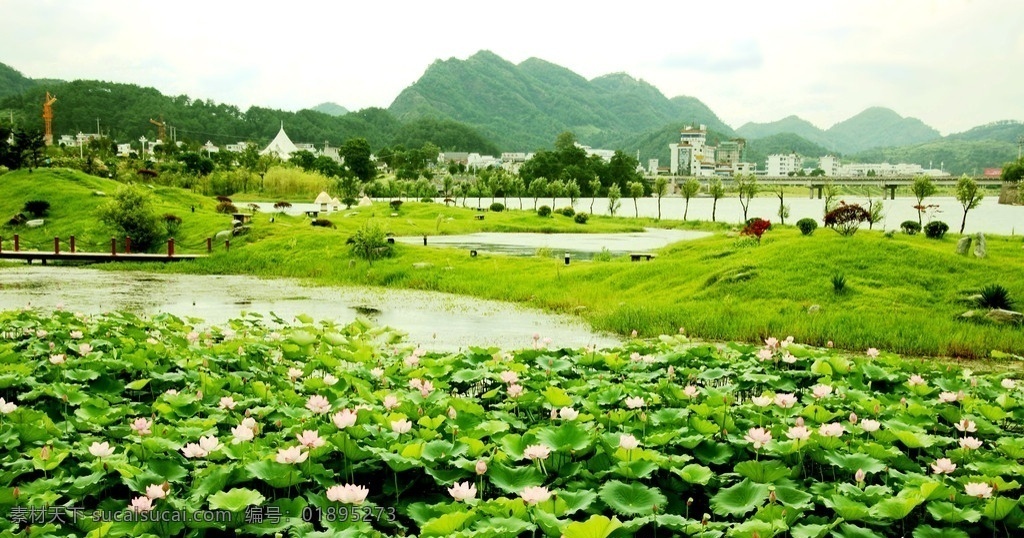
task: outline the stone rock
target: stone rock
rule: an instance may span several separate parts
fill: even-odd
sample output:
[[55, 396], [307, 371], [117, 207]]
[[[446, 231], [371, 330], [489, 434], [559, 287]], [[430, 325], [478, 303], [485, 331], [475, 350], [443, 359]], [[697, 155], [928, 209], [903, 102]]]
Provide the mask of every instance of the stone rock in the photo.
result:
[[977, 237], [977, 242], [974, 249], [974, 255], [979, 258], [985, 258], [987, 254], [986, 242], [983, 233], [978, 232]]
[[985, 318], [997, 324], [1018, 325], [1024, 324], [1024, 313], [1014, 311], [998, 309], [993, 309], [985, 314]]
[[810, 314], [812, 314], [820, 311], [821, 307], [820, 305], [816, 304], [809, 306], [807, 312]]
[[101, 191], [94, 191], [93, 195], [96, 196], [104, 197], [106, 196], [105, 192]]
[[44, 219], [33, 219], [35, 220], [30, 220], [25, 223], [26, 226], [33, 228], [43, 226], [45, 222]]
[[214, 240], [217, 241], [226, 240], [232, 236], [232, 230], [226, 230], [215, 233]]
[[957, 242], [956, 249], [956, 253], [960, 255], [966, 256], [970, 251], [972, 243], [972, 237], [968, 236], [964, 236]]
[[962, 321], [977, 321], [979, 317], [978, 311], [972, 310], [968, 310], [960, 315], [958, 318]]
[[248, 234], [252, 227], [245, 225], [241, 225], [243, 226], [238, 226], [233, 229], [231, 233], [235, 236], [239, 236]]

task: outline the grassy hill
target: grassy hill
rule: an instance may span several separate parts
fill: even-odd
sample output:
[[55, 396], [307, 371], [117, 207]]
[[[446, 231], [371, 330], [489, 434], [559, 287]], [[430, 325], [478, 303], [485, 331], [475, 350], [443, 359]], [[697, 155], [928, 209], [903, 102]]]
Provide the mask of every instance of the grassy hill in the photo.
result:
[[915, 118], [905, 118], [890, 109], [879, 107], [873, 107], [831, 127], [825, 132], [836, 148], [843, 153], [852, 153], [876, 147], [888, 147], [903, 146], [931, 141], [942, 138], [938, 131]]

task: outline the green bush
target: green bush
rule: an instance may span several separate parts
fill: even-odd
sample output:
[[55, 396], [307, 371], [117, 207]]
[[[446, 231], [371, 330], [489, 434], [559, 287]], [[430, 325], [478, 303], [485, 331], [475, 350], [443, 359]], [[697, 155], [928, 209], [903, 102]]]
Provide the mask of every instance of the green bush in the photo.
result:
[[818, 226], [818, 224], [816, 220], [809, 218], [802, 218], [796, 222], [796, 226], [800, 229], [802, 235], [808, 236], [812, 234]]
[[565, 207], [558, 211], [564, 216], [569, 217], [573, 217], [575, 214], [575, 210], [571, 207]]
[[322, 218], [317, 218], [311, 222], [312, 225], [318, 227], [333, 228], [337, 228], [330, 220]]
[[422, 197], [420, 200], [421, 203], [433, 203], [433, 198], [427, 197]]
[[978, 306], [984, 308], [994, 309], [1013, 310], [1014, 303], [1010, 297], [1007, 289], [1000, 285], [996, 284], [992, 284], [984, 287], [980, 292], [980, 296], [977, 301]]
[[350, 209], [350, 208], [358, 203], [358, 202], [354, 197], [348, 196], [341, 200], [342, 204], [346, 205], [346, 209]]
[[[597, 253], [592, 257], [593, 261], [604, 262], [611, 261], [613, 257], [610, 251], [606, 247], [602, 247], [601, 252]], [[586, 213], [579, 213], [584, 215]]]
[[857, 204], [852, 204], [848, 205], [841, 201], [840, 205], [827, 213], [824, 218], [824, 225], [835, 230], [843, 236], [850, 236], [854, 235], [862, 223], [870, 221], [871, 216], [869, 212]]
[[908, 220], [901, 223], [900, 227], [903, 232], [908, 235], [914, 235], [921, 231], [921, 226], [917, 221]]
[[123, 235], [131, 238], [133, 250], [142, 251], [147, 251], [154, 247], [161, 238], [163, 225], [160, 218], [154, 210], [149, 194], [137, 186], [125, 186], [120, 189], [105, 203], [98, 210], [100, 220]]
[[840, 273], [834, 273], [831, 278], [831, 282], [833, 286], [833, 289], [836, 294], [843, 294], [846, 289], [846, 279], [844, 275]]
[[364, 225], [357, 229], [355, 233], [348, 241], [351, 246], [351, 251], [354, 256], [371, 261], [385, 257], [389, 257], [393, 254], [391, 247], [387, 241], [387, 236], [382, 227], [372, 221], [367, 221]]
[[501, 203], [497, 202], [493, 202], [489, 207], [490, 211], [495, 212], [500, 212], [505, 210], [505, 206]]
[[181, 218], [173, 214], [168, 213], [162, 217], [168, 237], [173, 237], [177, 232], [182, 222]]
[[50, 203], [43, 200], [33, 200], [25, 203], [23, 211], [28, 213], [35, 217], [42, 217], [46, 215], [50, 208]]
[[542, 217], [546, 217], [550, 216], [552, 211], [550, 207], [545, 205], [543, 205], [539, 207], [537, 211], [538, 215]]
[[924, 233], [928, 238], [937, 239], [942, 239], [947, 232], [949, 228], [947, 224], [941, 221], [932, 221], [924, 226]]
[[589, 216], [587, 213], [581, 212], [574, 215], [574, 221], [579, 224], [585, 224], [589, 221]]
[[393, 211], [398, 212], [403, 203], [402, 200], [391, 200], [389, 203]]
[[234, 204], [229, 201], [220, 201], [216, 207], [216, 212], [224, 214], [233, 214], [238, 212], [237, 208]]

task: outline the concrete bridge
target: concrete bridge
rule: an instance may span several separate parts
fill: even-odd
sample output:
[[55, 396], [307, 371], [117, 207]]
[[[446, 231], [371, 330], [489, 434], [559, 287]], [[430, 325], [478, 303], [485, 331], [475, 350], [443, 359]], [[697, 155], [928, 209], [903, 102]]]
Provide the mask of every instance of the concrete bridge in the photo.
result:
[[[831, 183], [837, 186], [857, 186], [876, 187], [888, 192], [890, 199], [895, 199], [895, 192], [898, 187], [906, 187], [911, 186], [917, 176], [849, 177], [806, 177], [792, 176], [794, 177], [757, 177], [758, 184], [764, 186], [804, 186], [808, 188], [810, 197], [814, 198], [816, 192], [818, 200], [823, 197], [823, 190], [827, 183]], [[1004, 183], [998, 178], [979, 176], [972, 176], [979, 186], [1000, 186]], [[937, 186], [955, 186], [960, 177], [947, 177], [931, 178], [932, 183]], [[670, 186], [677, 186], [692, 176], [668, 176]], [[734, 177], [719, 177], [725, 187], [736, 183]], [[696, 177], [705, 190], [711, 177]], [[653, 182], [656, 176], [647, 176], [646, 179]]]

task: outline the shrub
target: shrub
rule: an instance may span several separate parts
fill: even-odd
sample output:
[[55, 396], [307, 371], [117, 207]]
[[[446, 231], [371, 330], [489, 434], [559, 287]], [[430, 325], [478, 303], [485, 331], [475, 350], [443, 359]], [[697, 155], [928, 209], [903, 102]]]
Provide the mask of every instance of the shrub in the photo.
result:
[[217, 196], [216, 199], [218, 202], [225, 203], [232, 203], [232, 201], [229, 197], [225, 196]]
[[330, 220], [322, 218], [317, 218], [310, 223], [314, 226], [329, 228], [337, 228]]
[[950, 227], [945, 223], [941, 221], [932, 221], [924, 226], [924, 233], [928, 238], [937, 239], [942, 239]]
[[220, 201], [216, 207], [216, 212], [224, 214], [233, 214], [238, 212], [236, 206], [229, 201]]
[[427, 197], [422, 197], [420, 200], [420, 202], [425, 203], [433, 203], [433, 198]]
[[[612, 260], [612, 255], [610, 251], [606, 247], [602, 247], [602, 251], [593, 255], [593, 261], [605, 262]], [[585, 215], [585, 213], [581, 213], [577, 215]]]
[[372, 221], [367, 221], [364, 225], [357, 229], [355, 233], [348, 241], [351, 245], [351, 251], [354, 256], [368, 260], [372, 263], [373, 260], [391, 256], [392, 250], [388, 242], [386, 234], [380, 226]]
[[846, 280], [845, 276], [840, 273], [834, 273], [831, 278], [833, 289], [836, 294], [841, 294], [845, 292], [846, 288]]
[[921, 226], [917, 221], [908, 220], [901, 223], [900, 227], [903, 232], [908, 235], [914, 235], [921, 231]]
[[763, 234], [770, 229], [771, 225], [770, 221], [759, 218], [753, 218], [748, 220], [747, 224], [741, 232], [742, 235], [746, 235], [756, 237], [758, 245]]
[[162, 216], [163, 220], [167, 233], [167, 235], [173, 237], [177, 232], [182, 222], [181, 218], [173, 214], [168, 213]]
[[274, 203], [274, 209], [282, 210], [286, 208], [289, 208], [293, 205], [289, 202], [285, 201], [279, 201]]
[[843, 236], [853, 236], [859, 228], [861, 224], [870, 220], [871, 216], [869, 212], [857, 204], [852, 204], [848, 205], [844, 202], [840, 202], [840, 205], [826, 214], [824, 218], [824, 225], [834, 229]]
[[892, 239], [895, 236], [896, 232], [895, 230], [889, 230], [883, 233], [884, 237], [888, 239]]
[[25, 224], [29, 220], [23, 213], [18, 213], [11, 218], [7, 223], [8, 226], [20, 226]]
[[980, 296], [977, 300], [978, 307], [993, 309], [1013, 310], [1014, 303], [1010, 297], [1007, 289], [1000, 285], [996, 284], [990, 284], [981, 289]]
[[571, 207], [565, 207], [558, 211], [564, 216], [569, 217], [573, 217], [575, 214], [575, 210]]
[[539, 207], [537, 211], [538, 215], [542, 217], [546, 217], [550, 216], [552, 211], [550, 207], [545, 205], [543, 205]]
[[160, 238], [162, 229], [161, 220], [153, 208], [149, 193], [138, 187], [132, 186], [125, 186], [117, 191], [111, 198], [99, 208], [99, 217], [101, 221], [115, 229], [132, 240], [133, 249], [140, 251], [146, 251], [152, 248]]
[[574, 215], [574, 221], [579, 224], [585, 224], [589, 221], [589, 216], [587, 213], [581, 212]]
[[351, 196], [347, 196], [340, 201], [346, 206], [346, 209], [350, 209], [352, 206], [357, 205], [358, 201], [353, 197]]
[[258, 205], [254, 203], [251, 203], [247, 205], [252, 214], [259, 212], [259, 207]]
[[818, 224], [816, 220], [809, 218], [802, 218], [796, 222], [796, 226], [800, 229], [802, 235], [808, 236], [812, 234], [818, 226]]
[[26, 212], [35, 217], [42, 217], [46, 215], [50, 208], [50, 203], [43, 200], [33, 200], [25, 203], [22, 211]]
[[402, 200], [391, 200], [389, 203], [393, 211], [399, 211], [399, 210], [403, 203]]
[[503, 204], [498, 202], [494, 202], [489, 206], [490, 211], [495, 212], [499, 212], [504, 211], [505, 207]]

